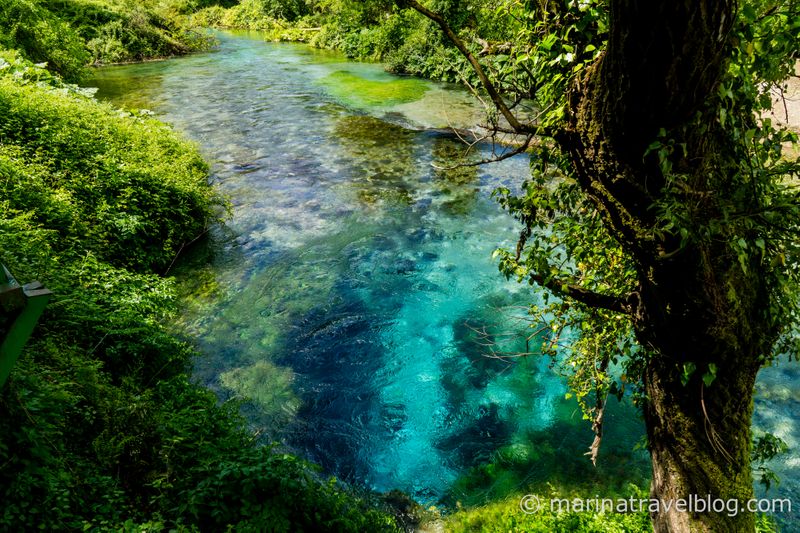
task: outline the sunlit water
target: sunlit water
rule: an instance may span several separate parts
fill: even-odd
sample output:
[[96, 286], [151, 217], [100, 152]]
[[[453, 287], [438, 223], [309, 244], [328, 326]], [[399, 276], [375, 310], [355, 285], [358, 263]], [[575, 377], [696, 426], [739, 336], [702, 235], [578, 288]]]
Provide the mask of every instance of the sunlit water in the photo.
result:
[[[381, 492], [399, 488], [423, 502], [478, 501], [544, 480], [592, 486], [600, 493], [647, 479], [649, 466], [643, 452], [630, 452], [643, 430], [630, 407], [612, 406], [598, 470], [582, 455], [593, 436], [572, 402], [565, 400], [566, 385], [538, 358], [503, 360], [485, 357], [492, 348], [516, 353], [524, 349], [524, 306], [537, 298], [534, 289], [502, 279], [490, 255], [495, 247], [514, 243], [518, 227], [489, 196], [498, 185], [516, 189], [529, 170], [524, 155], [489, 166], [446, 170], [466, 149], [446, 127], [469, 127], [481, 120], [481, 111], [466, 92], [453, 87], [388, 75], [379, 65], [348, 62], [340, 56], [299, 45], [265, 43], [255, 34], [222, 34], [218, 51], [174, 60], [98, 70], [92, 84], [100, 88], [98, 96], [126, 107], [148, 108], [196, 141], [211, 164], [214, 183], [233, 203], [232, 219], [211, 231], [210, 245], [190, 253], [176, 272], [182, 282], [184, 315], [179, 326], [194, 338], [204, 355], [196, 364], [196, 376], [225, 397], [248, 397], [244, 412], [269, 440], [283, 441], [343, 479]], [[772, 371], [762, 386], [774, 392], [756, 420], [796, 445], [798, 434], [793, 413], [799, 397], [786, 383], [797, 383], [796, 368]], [[471, 158], [489, 157], [489, 145], [475, 146]], [[782, 470], [796, 472], [796, 454], [783, 463]], [[796, 494], [793, 479], [783, 489]]]

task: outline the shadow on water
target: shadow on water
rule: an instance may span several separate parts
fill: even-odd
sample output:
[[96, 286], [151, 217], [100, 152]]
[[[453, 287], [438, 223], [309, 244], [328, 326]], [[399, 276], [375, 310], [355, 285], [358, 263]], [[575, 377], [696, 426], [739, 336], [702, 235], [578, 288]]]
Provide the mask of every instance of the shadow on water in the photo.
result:
[[588, 423], [579, 416], [577, 404], [561, 399], [556, 406], [558, 414], [555, 421], [545, 429], [528, 431], [498, 444], [487, 457], [483, 457], [455, 481], [442, 500], [447, 506], [466, 505], [479, 505], [526, 491], [546, 494], [555, 489], [559, 494], [585, 498], [604, 497], [613, 498], [626, 494], [628, 486], [646, 487], [650, 477], [650, 462], [646, 451], [632, 451], [631, 437], [642, 431], [635, 412], [630, 404], [613, 401], [608, 404], [607, 429], [596, 468], [584, 455], [594, 436]]

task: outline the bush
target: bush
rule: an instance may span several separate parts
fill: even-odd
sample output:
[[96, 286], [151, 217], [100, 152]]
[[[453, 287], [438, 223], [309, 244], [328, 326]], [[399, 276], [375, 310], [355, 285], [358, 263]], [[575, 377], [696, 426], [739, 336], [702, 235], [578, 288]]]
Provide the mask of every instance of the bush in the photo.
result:
[[208, 48], [213, 41], [210, 37], [191, 29], [184, 15], [215, 2], [190, 0], [172, 0], [165, 2], [135, 2], [127, 0], [6, 0], [0, 7], [0, 48], [17, 49], [33, 62], [46, 62], [50, 69], [71, 81], [79, 80], [86, 64], [126, 62], [177, 55]]
[[89, 55], [79, 34], [68, 24], [34, 0], [4, 0], [0, 5], [0, 48], [21, 49], [29, 60], [39, 63], [47, 63], [48, 68], [69, 80], [76, 80], [80, 78], [83, 68], [89, 60]]
[[180, 138], [170, 128], [149, 117], [123, 113], [79, 94], [64, 95], [55, 90], [42, 90], [32, 78], [20, 81], [9, 75], [0, 78], [0, 143], [32, 166], [33, 173], [23, 168], [9, 178], [8, 194], [16, 209], [35, 212], [38, 222], [52, 224], [72, 246], [90, 250], [101, 259], [115, 265], [141, 271], [165, 269], [182, 246], [202, 234], [221, 204], [206, 183], [207, 166], [193, 146]]
[[191, 19], [193, 24], [203, 26], [261, 30], [287, 29], [287, 23], [298, 20], [308, 12], [305, 2], [301, 0], [280, 1], [276, 0], [244, 0], [228, 9], [224, 9], [219, 5], [214, 5], [201, 10], [193, 15]]
[[70, 23], [83, 40], [93, 63], [115, 63], [178, 55], [207, 48], [210, 43], [209, 38], [190, 29], [183, 14], [196, 8], [194, 3], [185, 3], [180, 0], [165, 3], [145, 2], [130, 2], [119, 0], [41, 0], [50, 11]]
[[313, 466], [293, 456], [264, 446], [244, 454], [235, 461], [223, 462], [217, 466], [212, 474], [184, 494], [182, 511], [188, 514], [205, 529], [217, 531], [230, 524], [236, 524], [235, 531], [314, 532], [376, 532], [397, 530], [394, 520], [385, 513], [376, 510], [375, 504], [344, 492], [334, 479], [324, 482], [318, 477]]

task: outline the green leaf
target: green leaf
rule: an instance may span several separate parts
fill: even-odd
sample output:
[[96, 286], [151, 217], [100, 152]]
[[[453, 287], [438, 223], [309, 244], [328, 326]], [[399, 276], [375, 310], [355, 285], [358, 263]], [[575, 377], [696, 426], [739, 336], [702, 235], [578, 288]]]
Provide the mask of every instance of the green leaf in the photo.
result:
[[708, 364], [708, 371], [704, 374], [702, 378], [704, 383], [707, 388], [713, 383], [716, 378], [717, 370], [717, 366], [713, 363]]
[[684, 386], [688, 385], [689, 382], [696, 369], [696, 364], [692, 362], [688, 362], [683, 364], [683, 369], [681, 377], [681, 381]]

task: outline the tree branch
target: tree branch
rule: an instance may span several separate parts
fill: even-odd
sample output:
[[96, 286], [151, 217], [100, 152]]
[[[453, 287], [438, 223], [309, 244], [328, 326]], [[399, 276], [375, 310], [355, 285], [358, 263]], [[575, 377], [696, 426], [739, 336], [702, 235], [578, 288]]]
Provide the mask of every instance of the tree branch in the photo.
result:
[[632, 314], [632, 296], [622, 297], [600, 293], [572, 284], [566, 283], [556, 278], [547, 278], [537, 273], [533, 273], [529, 275], [529, 279], [559, 296], [570, 298], [593, 308], [599, 308], [625, 314]]
[[599, 453], [603, 435], [603, 421], [606, 404], [606, 400], [598, 400], [594, 418], [592, 424], [592, 429], [595, 435], [593, 441], [585, 455], [589, 456], [592, 463], [596, 468], [597, 457]]
[[[507, 151], [499, 155], [477, 161], [458, 163], [454, 165], [443, 167], [432, 165], [438, 170], [453, 170], [466, 167], [472, 167], [499, 162], [510, 158], [525, 152], [529, 148], [534, 136], [530, 133], [523, 143], [512, 150]], [[474, 144], [469, 146], [470, 150]]]
[[[511, 131], [496, 125], [494, 131], [505, 131], [511, 133], [522, 133], [527, 134], [526, 142], [523, 148], [527, 148], [533, 135], [542, 135], [556, 138], [560, 132], [544, 132], [541, 128], [529, 123], [521, 123], [508, 107], [497, 89], [488, 77], [480, 63], [447, 23], [441, 15], [432, 11], [421, 4], [416, 0], [397, 0], [412, 8], [438, 25], [448, 38], [468, 61], [477, 75], [481, 83], [486, 90], [495, 106], [511, 127]], [[630, 315], [633, 306], [630, 297], [625, 298], [597, 293], [579, 286], [566, 283], [554, 278], [546, 278], [537, 273], [530, 274], [530, 280], [560, 296], [571, 298], [593, 308], [600, 308]]]
[[508, 42], [498, 43], [491, 43], [488, 41], [479, 37], [474, 38], [483, 48], [478, 54], [478, 56], [494, 55], [499, 54], [506, 54], [510, 53], [513, 47], [512, 43]]
[[596, 373], [596, 404], [594, 410], [592, 429], [595, 435], [593, 441], [585, 455], [589, 456], [592, 463], [595, 467], [601, 444], [603, 435], [603, 423], [606, 405], [608, 398], [608, 393], [601, 390], [600, 382], [604, 379], [609, 363], [609, 357], [603, 357]]
[[520, 122], [508, 107], [497, 89], [486, 74], [482, 66], [462, 41], [450, 27], [441, 15], [430, 10], [415, 0], [399, 0], [436, 23], [459, 51], [470, 63], [490, 97], [493, 103], [516, 133], [526, 133], [537, 134], [539, 129], [532, 125]]

